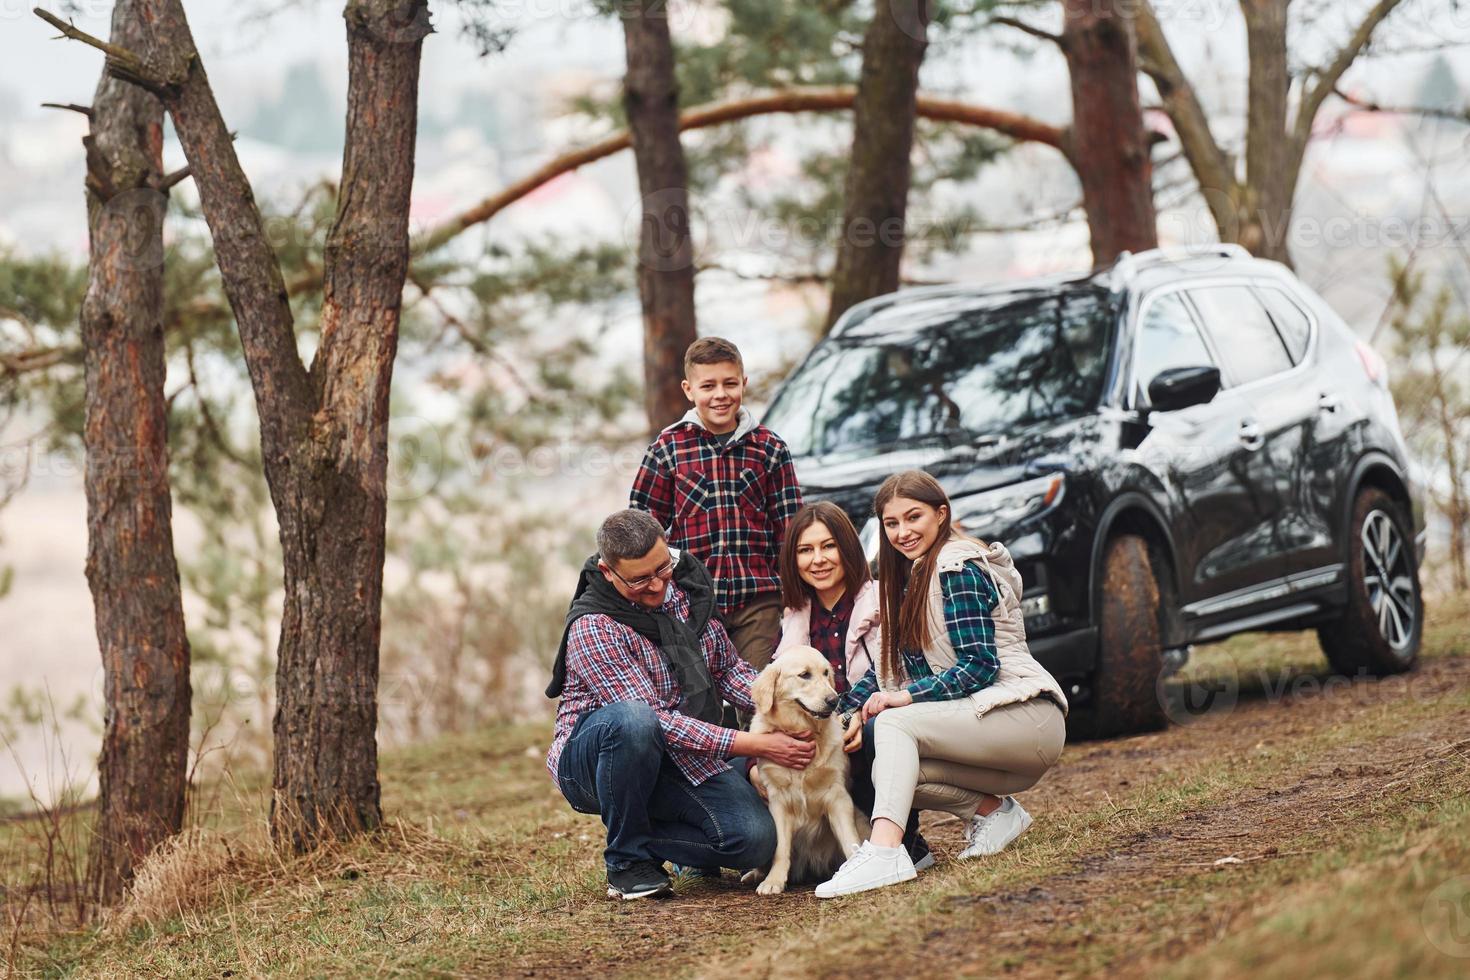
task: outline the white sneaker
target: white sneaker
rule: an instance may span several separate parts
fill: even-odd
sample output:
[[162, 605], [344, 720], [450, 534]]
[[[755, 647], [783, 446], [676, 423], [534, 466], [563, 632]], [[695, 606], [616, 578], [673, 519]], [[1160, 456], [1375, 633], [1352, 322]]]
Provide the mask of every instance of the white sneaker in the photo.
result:
[[1028, 829], [1033, 822], [1031, 817], [1013, 797], [1008, 796], [1003, 799], [1002, 806], [985, 817], [975, 814], [965, 832], [967, 846], [957, 857], [961, 860], [997, 854]]
[[866, 840], [839, 869], [830, 880], [817, 886], [815, 893], [817, 898], [830, 898], [852, 894], [911, 880], [917, 877], [913, 862], [903, 847], [881, 848]]

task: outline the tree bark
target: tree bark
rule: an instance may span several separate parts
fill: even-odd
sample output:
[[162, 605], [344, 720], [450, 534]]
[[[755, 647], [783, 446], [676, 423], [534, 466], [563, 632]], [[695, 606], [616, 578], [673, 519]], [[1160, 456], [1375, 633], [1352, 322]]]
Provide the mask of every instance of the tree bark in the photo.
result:
[[345, 154], [338, 211], [326, 252], [321, 341], [310, 372], [297, 351], [289, 302], [283, 278], [178, 0], [140, 0], [152, 25], [151, 44], [143, 59], [111, 58], [111, 69], [159, 92], [176, 125], [213, 238], [225, 290], [237, 321], [259, 413], [265, 471], [280, 526], [285, 588], [277, 673], [272, 831], [277, 841], [303, 851], [320, 840], [373, 828], [381, 822], [376, 750], [376, 699], [385, 531], [389, 391], [408, 256], [408, 208], [412, 184], [422, 41], [432, 31], [425, 0], [349, 0], [345, 12], [350, 66]]
[[1249, 62], [1246, 168], [1243, 221], [1238, 236], [1240, 243], [1257, 256], [1290, 263], [1289, 233], [1294, 182], [1287, 173], [1293, 162], [1288, 134], [1288, 104], [1290, 81], [1287, 58], [1287, 0], [1240, 0], [1245, 21]]
[[682, 390], [684, 353], [697, 336], [694, 296], [694, 262], [687, 167], [680, 139], [679, 105], [667, 4], [659, 0], [640, 0], [622, 6], [627, 68], [624, 86], [624, 103], [637, 170], [641, 200], [638, 283], [644, 323], [644, 400], [651, 436], [681, 417], [688, 406]]
[[1153, 195], [1149, 137], [1144, 124], [1137, 84], [1137, 48], [1129, 0], [1065, 0], [1062, 46], [1069, 67], [1073, 106], [1069, 154], [1082, 186], [1095, 266], [1109, 265], [1123, 250], [1138, 252], [1158, 246]]
[[854, 139], [844, 191], [844, 214], [832, 282], [832, 296], [824, 327], [829, 330], [846, 310], [863, 300], [897, 290], [905, 237], [906, 206], [910, 182], [919, 71], [927, 49], [928, 0], [897, 0], [879, 4], [863, 40], [863, 59], [854, 111]]
[[[90, 249], [89, 282], [81, 313], [85, 371], [85, 485], [88, 515], [87, 577], [92, 594], [104, 677], [105, 711], [96, 826], [86, 876], [88, 900], [104, 906], [116, 901], [149, 850], [181, 829], [185, 808], [191, 703], [189, 651], [172, 536], [165, 395], [163, 222], [168, 198], [162, 189], [163, 107], [155, 96], [104, 74], [97, 89], [86, 147]], [[120, 45], [140, 43], [143, 29], [136, 0], [120, 0], [113, 9], [112, 40]]]

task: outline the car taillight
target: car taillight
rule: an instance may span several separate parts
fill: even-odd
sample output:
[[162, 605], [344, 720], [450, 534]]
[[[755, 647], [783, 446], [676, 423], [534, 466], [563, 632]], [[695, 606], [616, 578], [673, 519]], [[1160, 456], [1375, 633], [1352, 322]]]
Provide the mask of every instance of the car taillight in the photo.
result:
[[1381, 388], [1388, 389], [1388, 373], [1386, 364], [1382, 357], [1366, 342], [1358, 341], [1355, 345], [1356, 352], [1370, 381]]

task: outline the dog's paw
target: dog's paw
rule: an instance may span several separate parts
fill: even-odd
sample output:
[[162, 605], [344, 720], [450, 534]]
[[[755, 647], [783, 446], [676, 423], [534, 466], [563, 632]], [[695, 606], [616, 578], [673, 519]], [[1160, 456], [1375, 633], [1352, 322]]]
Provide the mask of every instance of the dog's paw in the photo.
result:
[[761, 881], [765, 875], [765, 871], [761, 869], [751, 869], [743, 874], [740, 880], [742, 884], [747, 884]]
[[757, 893], [761, 895], [773, 895], [782, 893], [784, 891], [785, 883], [771, 879], [767, 879], [760, 884], [757, 889]]

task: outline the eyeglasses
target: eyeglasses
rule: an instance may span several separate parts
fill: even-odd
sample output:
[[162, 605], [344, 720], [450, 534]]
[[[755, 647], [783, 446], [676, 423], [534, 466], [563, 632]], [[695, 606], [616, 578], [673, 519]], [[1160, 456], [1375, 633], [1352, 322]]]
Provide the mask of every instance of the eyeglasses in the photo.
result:
[[650, 575], [641, 576], [631, 580], [623, 578], [613, 567], [610, 563], [606, 563], [609, 569], [627, 587], [635, 591], [640, 591], [645, 589], [656, 580], [666, 580], [671, 577], [674, 568], [675, 562], [671, 559], [658, 568]]

